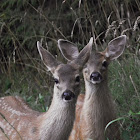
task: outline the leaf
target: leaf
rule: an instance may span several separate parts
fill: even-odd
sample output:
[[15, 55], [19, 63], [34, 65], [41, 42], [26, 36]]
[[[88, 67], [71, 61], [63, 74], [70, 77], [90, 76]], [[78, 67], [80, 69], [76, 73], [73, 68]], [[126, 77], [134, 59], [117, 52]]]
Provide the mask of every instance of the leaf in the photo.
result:
[[128, 114], [131, 116], [138, 115], [140, 115], [140, 111], [136, 113], [135, 113], [130, 110]]

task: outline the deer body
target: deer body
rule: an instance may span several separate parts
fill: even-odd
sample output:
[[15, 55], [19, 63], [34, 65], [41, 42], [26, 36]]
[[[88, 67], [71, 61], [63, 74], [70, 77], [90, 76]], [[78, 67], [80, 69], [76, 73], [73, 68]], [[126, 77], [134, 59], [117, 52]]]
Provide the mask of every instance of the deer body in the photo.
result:
[[[10, 140], [17, 140], [22, 138], [24, 140], [37, 140], [41, 139], [46, 140], [46, 138], [49, 140], [59, 139], [60, 140], [66, 140], [71, 130], [73, 125], [73, 121], [75, 117], [73, 112], [75, 111], [75, 105], [73, 105], [62, 107], [57, 104], [57, 111], [53, 109], [56, 108], [56, 104], [53, 105], [55, 106], [51, 106], [48, 112], [44, 113], [40, 113], [32, 110], [26, 105], [24, 101], [22, 101], [19, 97], [15, 97], [9, 96], [0, 99], [0, 106], [1, 114], [4, 114], [6, 116], [4, 120], [1, 115], [0, 118], [0, 127], [4, 129], [5, 134], [7, 134], [7, 136], [10, 136]], [[5, 138], [4, 134], [2, 134], [1, 136], [0, 134], [0, 139], [4, 140]], [[9, 104], [9, 102], [13, 103], [14, 102], [16, 104]], [[7, 123], [6, 119], [7, 120], [9, 121]], [[19, 107], [20, 104], [20, 109]], [[12, 128], [14, 127], [15, 129]]]
[[[81, 112], [81, 116], [79, 124], [80, 133], [79, 134], [80, 139], [83, 140], [87, 138], [95, 140], [105, 140], [104, 131], [105, 133], [105, 127], [108, 123], [116, 118], [115, 110], [114, 108], [114, 104], [108, 90], [107, 91], [106, 82], [104, 86], [103, 84], [101, 87], [96, 86], [94, 87], [90, 85], [86, 86], [87, 89], [88, 87], [88, 92], [84, 93], [86, 94], [85, 97], [83, 107]], [[111, 140], [112, 140], [115, 135], [119, 135], [117, 124], [113, 125], [107, 129], [107, 137]], [[112, 133], [116, 133], [117, 134], [112, 134]]]
[[[0, 139], [5, 140], [9, 139], [8, 138], [12, 140], [17, 139], [17, 140], [23, 138], [23, 139], [27, 139], [27, 135], [30, 139], [30, 136], [33, 136], [32, 129], [34, 126], [32, 123], [32, 121], [41, 113], [31, 110], [20, 97], [16, 97], [8, 96], [6, 97], [2, 97], [0, 100], [0, 128], [1, 126], [0, 135]], [[23, 137], [21, 133], [26, 133], [26, 135], [24, 135]], [[6, 134], [7, 136], [7, 137], [5, 136]], [[3, 133], [1, 132], [4, 131]], [[25, 120], [26, 118], [26, 122]], [[31, 127], [32, 125], [33, 127]]]
[[[79, 97], [78, 98], [77, 104], [76, 107], [76, 115], [77, 121], [75, 121], [73, 129], [71, 134], [69, 140], [84, 140], [88, 139], [97, 140], [105, 140], [105, 126], [111, 121], [117, 118], [116, 117], [115, 105], [111, 96], [110, 93], [107, 80], [105, 77], [105, 79], [102, 83], [98, 85], [94, 85], [86, 80], [85, 81], [85, 87], [86, 91], [85, 95], [80, 95], [82, 94], [78, 95], [81, 96], [80, 98], [82, 98], [83, 102], [80, 108], [81, 108], [81, 111], [80, 112], [78, 111], [79, 105]], [[113, 123], [107, 130], [106, 135], [109, 139], [109, 140], [113, 140], [113, 138], [116, 138], [118, 140], [120, 140], [120, 136], [117, 123]], [[79, 119], [78, 116], [80, 116], [81, 117]], [[83, 78], [86, 79], [86, 77]]]
[[[127, 36], [123, 35], [117, 38], [116, 38], [109, 42], [108, 46], [105, 51], [101, 52], [91, 53], [90, 57], [83, 71], [84, 78], [85, 84], [85, 91], [86, 89], [85, 95], [79, 95], [76, 107], [76, 118], [75, 120], [73, 129], [70, 136], [69, 140], [86, 140], [90, 139], [95, 140], [106, 140], [106, 138], [109, 138], [109, 140], [120, 140], [119, 126], [118, 126], [117, 122], [116, 122], [112, 124], [107, 128], [106, 135], [105, 134], [105, 128], [108, 123], [113, 120], [116, 119], [115, 106], [111, 97], [108, 85], [108, 80], [107, 82], [108, 76], [107, 74], [108, 70], [108, 66], [110, 62], [114, 59], [118, 58], [122, 53], [124, 50], [125, 45], [126, 41], [126, 37]], [[77, 47], [73, 44], [69, 42], [72, 50], [68, 52], [66, 47], [60, 46], [63, 48], [60, 48], [63, 55], [67, 60], [72, 60], [76, 58], [76, 53], [78, 56], [78, 51]], [[69, 52], [74, 52], [74, 56], [73, 58], [73, 53], [70, 54]], [[71, 55], [71, 57], [68, 56]]]
[[[6, 139], [14, 140], [56, 140], [54, 139], [61, 140], [67, 140], [69, 136], [72, 129], [75, 116], [75, 106], [80, 90], [80, 86], [79, 75], [82, 69], [82, 68], [89, 58], [92, 44], [91, 41], [81, 52], [78, 59], [71, 61], [67, 64], [63, 64], [57, 61], [48, 51], [43, 48], [38, 41], [37, 47], [42, 60], [47, 68], [51, 71], [55, 80], [54, 90], [52, 102], [48, 111], [44, 113], [37, 112], [28, 107], [28, 105], [19, 97], [15, 97], [9, 96], [0, 98], [0, 140], [8, 140]], [[59, 40], [58, 43], [59, 45], [63, 44], [63, 40]]]

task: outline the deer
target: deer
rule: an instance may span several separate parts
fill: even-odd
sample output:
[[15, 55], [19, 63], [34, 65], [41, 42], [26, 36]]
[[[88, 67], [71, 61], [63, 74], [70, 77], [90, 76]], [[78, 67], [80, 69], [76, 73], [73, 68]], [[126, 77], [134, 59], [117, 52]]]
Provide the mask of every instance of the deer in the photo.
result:
[[[116, 106], [113, 100], [109, 89], [108, 82], [108, 68], [111, 61], [117, 59], [123, 52], [125, 48], [126, 42], [126, 35], [122, 35], [120, 36], [115, 38], [108, 43], [108, 45], [105, 50], [101, 52], [97, 51], [91, 53], [90, 57], [83, 70], [83, 74], [85, 85], [85, 94], [80, 94], [77, 101], [76, 108], [76, 116], [74, 124], [69, 140], [106, 140], [107, 138], [110, 140], [119, 140], [121, 139], [119, 130], [119, 126], [118, 122], [115, 122], [111, 124], [108, 128], [106, 127], [109, 122], [116, 119], [116, 110], [115, 106]], [[79, 54], [78, 47], [74, 44], [71, 42], [67, 41], [67, 46], [63, 44], [62, 46], [58, 46], [62, 54], [66, 60], [71, 61], [77, 58], [78, 54]]]
[[[37, 42], [37, 46], [41, 59], [48, 70], [52, 73], [54, 80], [53, 96], [51, 104], [47, 112], [39, 112], [31, 109], [27, 104], [21, 97], [17, 96], [9, 96], [0, 98], [0, 139], [3, 140], [9, 140], [7, 139], [14, 140], [67, 140], [69, 136], [72, 129], [75, 117], [75, 111], [77, 98], [80, 92], [80, 75], [85, 64], [88, 60], [92, 47], [93, 38], [91, 38], [88, 44], [81, 51], [76, 59], [65, 64], [59, 61], [49, 52], [45, 49], [39, 41]], [[63, 43], [63, 42], [60, 38], [58, 41], [60, 47]]]

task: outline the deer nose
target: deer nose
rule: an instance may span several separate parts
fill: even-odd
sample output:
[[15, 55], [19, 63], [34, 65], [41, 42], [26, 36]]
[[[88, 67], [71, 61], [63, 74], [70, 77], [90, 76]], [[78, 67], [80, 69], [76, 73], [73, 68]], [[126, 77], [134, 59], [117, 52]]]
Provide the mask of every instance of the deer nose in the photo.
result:
[[90, 80], [97, 81], [101, 81], [102, 79], [102, 75], [98, 72], [93, 72], [90, 76]]
[[69, 90], [67, 90], [63, 92], [62, 97], [63, 100], [68, 101], [73, 100], [71, 99], [75, 98], [75, 94], [71, 91]]

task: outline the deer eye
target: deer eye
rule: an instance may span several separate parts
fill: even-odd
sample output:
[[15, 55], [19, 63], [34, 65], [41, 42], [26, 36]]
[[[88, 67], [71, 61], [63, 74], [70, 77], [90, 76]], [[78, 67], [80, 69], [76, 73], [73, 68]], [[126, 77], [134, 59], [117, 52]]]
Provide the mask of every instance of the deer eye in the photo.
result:
[[108, 65], [107, 61], [104, 61], [102, 64], [102, 66], [106, 68]]
[[54, 78], [55, 85], [56, 84], [60, 83], [58, 82], [60, 81], [56, 78]]
[[80, 82], [80, 76], [76, 76], [75, 81], [76, 82]]

